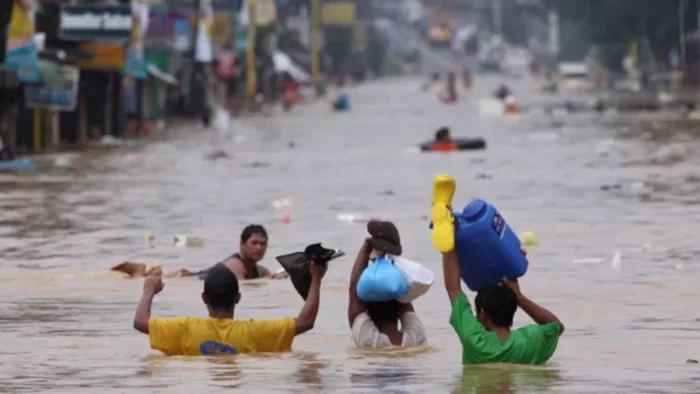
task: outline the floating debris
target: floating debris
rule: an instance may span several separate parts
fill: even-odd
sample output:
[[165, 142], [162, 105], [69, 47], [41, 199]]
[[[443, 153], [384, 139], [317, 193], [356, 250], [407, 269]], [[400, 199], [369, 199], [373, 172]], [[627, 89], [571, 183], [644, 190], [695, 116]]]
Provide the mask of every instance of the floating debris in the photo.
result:
[[536, 247], [540, 245], [540, 241], [536, 234], [533, 232], [522, 232], [518, 237], [520, 240], [523, 247], [529, 248]]
[[195, 236], [179, 235], [181, 236], [173, 236], [173, 240], [176, 247], [183, 247], [198, 248], [203, 247], [204, 241], [202, 238]]
[[337, 220], [350, 224], [351, 223], [367, 223], [371, 221], [378, 221], [382, 219], [374, 217], [367, 218], [367, 217], [361, 215], [342, 213], [336, 216]]
[[600, 186], [600, 189], [604, 191], [606, 191], [614, 189], [621, 189], [622, 187], [622, 185], [618, 184], [613, 184], [611, 185], [604, 185]]
[[254, 161], [254, 162], [246, 164], [245, 167], [252, 168], [267, 168], [271, 166], [270, 162]]
[[282, 199], [278, 199], [271, 202], [271, 204], [274, 210], [279, 211], [280, 211], [291, 206], [292, 204], [292, 200], [288, 198], [284, 198]]
[[578, 264], [597, 264], [601, 263], [605, 260], [601, 258], [583, 258], [581, 259], [577, 259], [573, 260], [573, 263]]
[[231, 157], [226, 151], [220, 150], [215, 150], [205, 155], [205, 159], [211, 160], [228, 159]]
[[621, 252], [617, 251], [614, 255], [611, 261], [611, 265], [614, 270], [618, 270], [618, 271], [622, 269], [622, 259]]
[[67, 168], [72, 166], [72, 158], [68, 156], [58, 156], [53, 159], [53, 164], [55, 167], [62, 168]]

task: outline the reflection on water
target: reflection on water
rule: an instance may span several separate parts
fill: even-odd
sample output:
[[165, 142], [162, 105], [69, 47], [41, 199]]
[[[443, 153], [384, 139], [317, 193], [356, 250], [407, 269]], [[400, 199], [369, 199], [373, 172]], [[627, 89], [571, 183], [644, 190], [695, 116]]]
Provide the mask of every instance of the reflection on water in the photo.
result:
[[450, 393], [455, 394], [510, 394], [523, 393], [546, 392], [552, 387], [559, 383], [561, 378], [558, 371], [547, 367], [532, 367], [505, 365], [492, 365], [488, 366], [470, 366], [464, 367], [463, 373], [458, 377], [454, 388]]
[[[155, 393], [240, 392], [447, 393], [698, 392], [697, 367], [684, 361], [700, 357], [697, 307], [698, 249], [693, 230], [700, 227], [698, 135], [691, 126], [667, 122], [656, 115], [607, 117], [584, 113], [553, 120], [545, 115], [500, 119], [476, 117], [477, 101], [497, 85], [482, 80], [457, 106], [442, 106], [433, 95], [419, 92], [420, 81], [391, 80], [363, 86], [353, 92], [353, 113], [331, 115], [325, 102], [299, 108], [289, 114], [241, 120], [233, 131], [247, 138], [214, 139], [211, 132], [185, 126], [168, 136], [137, 147], [77, 155], [74, 168], [56, 169], [44, 163], [36, 173], [0, 175], [0, 393], [108, 393], [143, 392]], [[353, 350], [347, 320], [347, 286], [352, 258], [365, 233], [364, 225], [337, 221], [343, 213], [392, 219], [400, 229], [406, 255], [439, 273], [441, 261], [430, 244], [426, 217], [433, 175], [447, 172], [457, 177], [456, 206], [478, 196], [493, 201], [516, 230], [536, 232], [543, 244], [530, 252], [530, 272], [520, 283], [525, 294], [556, 311], [568, 328], [549, 367], [532, 369], [503, 366], [461, 368], [461, 347], [449, 324], [450, 305], [440, 282], [414, 305], [427, 330], [429, 346], [418, 349], [371, 352]], [[274, 257], [318, 241], [349, 254], [333, 262], [324, 281], [319, 319], [314, 330], [295, 339], [291, 354], [242, 356], [224, 359], [164, 357], [148, 351], [148, 338], [133, 331], [132, 320], [143, 285], [107, 270], [124, 259], [160, 263], [167, 269], [203, 269], [236, 251], [240, 230], [252, 221], [266, 225], [271, 239], [265, 266], [279, 268]], [[243, 320], [296, 316], [303, 302], [287, 280], [245, 282], [235, 316]], [[207, 314], [201, 300], [202, 282], [191, 278], [167, 279], [165, 290], [154, 299], [153, 314], [164, 317]], [[455, 137], [485, 137], [489, 150], [451, 155], [410, 153], [442, 125], [451, 127]], [[175, 249], [172, 235], [201, 235], [205, 248]], [[271, 201], [287, 197], [292, 203], [285, 213], [272, 210]], [[228, 151], [228, 160], [210, 160], [212, 151]], [[611, 258], [618, 250], [623, 258], [619, 269], [612, 269]], [[529, 319], [518, 311], [515, 325], [529, 324]], [[513, 86], [526, 101], [528, 85]], [[145, 234], [156, 235], [151, 247], [144, 243]], [[279, 220], [282, 213], [290, 214], [291, 224]]]

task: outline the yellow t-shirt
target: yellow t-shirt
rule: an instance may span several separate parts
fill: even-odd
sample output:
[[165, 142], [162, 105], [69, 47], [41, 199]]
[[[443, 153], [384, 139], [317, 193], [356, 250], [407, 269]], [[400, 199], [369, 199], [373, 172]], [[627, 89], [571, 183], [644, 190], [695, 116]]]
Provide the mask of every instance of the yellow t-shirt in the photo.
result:
[[260, 320], [240, 321], [224, 319], [186, 317], [169, 319], [149, 318], [149, 330], [150, 344], [152, 349], [161, 351], [167, 355], [201, 355], [232, 354], [254, 352], [273, 352], [290, 350], [295, 334], [295, 320], [291, 318], [274, 320]]

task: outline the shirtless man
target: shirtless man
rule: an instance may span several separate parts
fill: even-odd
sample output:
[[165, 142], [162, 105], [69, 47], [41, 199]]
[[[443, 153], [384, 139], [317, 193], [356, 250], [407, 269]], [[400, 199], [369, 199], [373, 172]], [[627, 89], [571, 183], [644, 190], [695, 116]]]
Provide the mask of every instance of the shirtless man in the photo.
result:
[[[274, 274], [265, 267], [257, 263], [264, 258], [268, 242], [268, 235], [264, 227], [260, 225], [253, 224], [245, 227], [241, 234], [239, 252], [232, 255], [221, 262], [222, 264], [226, 266], [236, 275], [239, 280], [266, 278], [274, 278]], [[197, 277], [203, 280], [211, 268], [200, 271], [191, 271], [184, 269], [171, 272], [163, 272], [162, 268], [158, 265], [148, 265], [144, 263], [132, 262], [127, 261], [111, 268], [111, 270], [121, 272], [127, 274], [130, 278], [149, 276], [184, 277]]]
[[254, 224], [246, 227], [241, 234], [239, 252], [232, 255], [221, 262], [226, 266], [241, 280], [247, 279], [270, 278], [274, 275], [265, 267], [257, 263], [264, 258], [268, 242], [268, 235], [263, 226]]

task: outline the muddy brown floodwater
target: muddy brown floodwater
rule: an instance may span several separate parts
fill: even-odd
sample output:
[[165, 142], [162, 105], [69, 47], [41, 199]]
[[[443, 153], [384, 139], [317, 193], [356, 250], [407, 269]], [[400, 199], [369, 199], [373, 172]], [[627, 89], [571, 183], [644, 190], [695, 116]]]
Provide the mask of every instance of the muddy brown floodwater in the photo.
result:
[[[351, 89], [353, 112], [332, 115], [326, 103], [317, 103], [269, 118], [246, 119], [235, 124], [238, 137], [228, 138], [193, 127], [141, 146], [76, 156], [70, 168], [43, 167], [33, 174], [0, 174], [0, 393], [152, 393], [239, 392], [448, 393], [695, 393], [700, 392], [700, 369], [685, 360], [700, 358], [699, 274], [700, 184], [697, 125], [671, 124], [654, 116], [568, 115], [554, 119], [545, 115], [485, 119], [477, 114], [477, 102], [498, 84], [482, 78], [467, 98], [455, 106], [444, 106], [431, 94], [421, 92], [418, 79], [380, 81]], [[279, 269], [273, 257], [318, 241], [348, 251], [348, 256], [332, 263], [323, 286], [321, 310], [315, 330], [298, 338], [289, 354], [269, 356], [241, 356], [234, 359], [170, 358], [150, 352], [147, 338], [132, 330], [132, 319], [142, 288], [142, 280], [126, 280], [107, 271], [110, 266], [127, 258], [163, 263], [168, 268], [204, 268], [235, 251], [242, 226], [254, 222], [264, 224], [272, 237], [265, 264]], [[439, 255], [431, 247], [427, 222], [434, 174], [452, 173], [459, 183], [454, 205], [463, 206], [470, 198], [483, 197], [495, 203], [516, 231], [535, 231], [543, 243], [530, 251], [531, 267], [521, 286], [527, 295], [558, 313], [568, 328], [548, 367], [460, 367], [461, 346], [448, 324], [449, 306], [440, 275]], [[374, 354], [353, 350], [346, 318], [348, 278], [353, 257], [365, 234], [365, 225], [338, 222], [338, 213], [352, 213], [391, 219], [399, 226], [406, 256], [429, 266], [439, 275], [436, 284], [415, 306], [428, 329], [429, 348]], [[236, 316], [241, 319], [295, 316], [303, 303], [288, 281], [245, 283]], [[202, 282], [191, 279], [170, 279], [153, 305], [156, 316], [206, 315], [200, 296]], [[489, 141], [487, 151], [458, 154], [419, 154], [410, 150], [442, 125], [451, 126], [454, 136], [482, 136]], [[179, 249], [172, 246], [172, 235], [193, 234], [205, 238], [204, 249]], [[291, 224], [281, 223], [270, 201], [289, 197]], [[533, 99], [535, 87], [522, 81], [513, 86], [523, 99]], [[206, 158], [216, 149], [226, 150], [232, 157], [214, 160]], [[147, 232], [156, 236], [153, 249], [144, 245]], [[611, 258], [619, 250], [623, 263], [613, 268]], [[517, 326], [530, 322], [522, 312], [516, 313]]]

